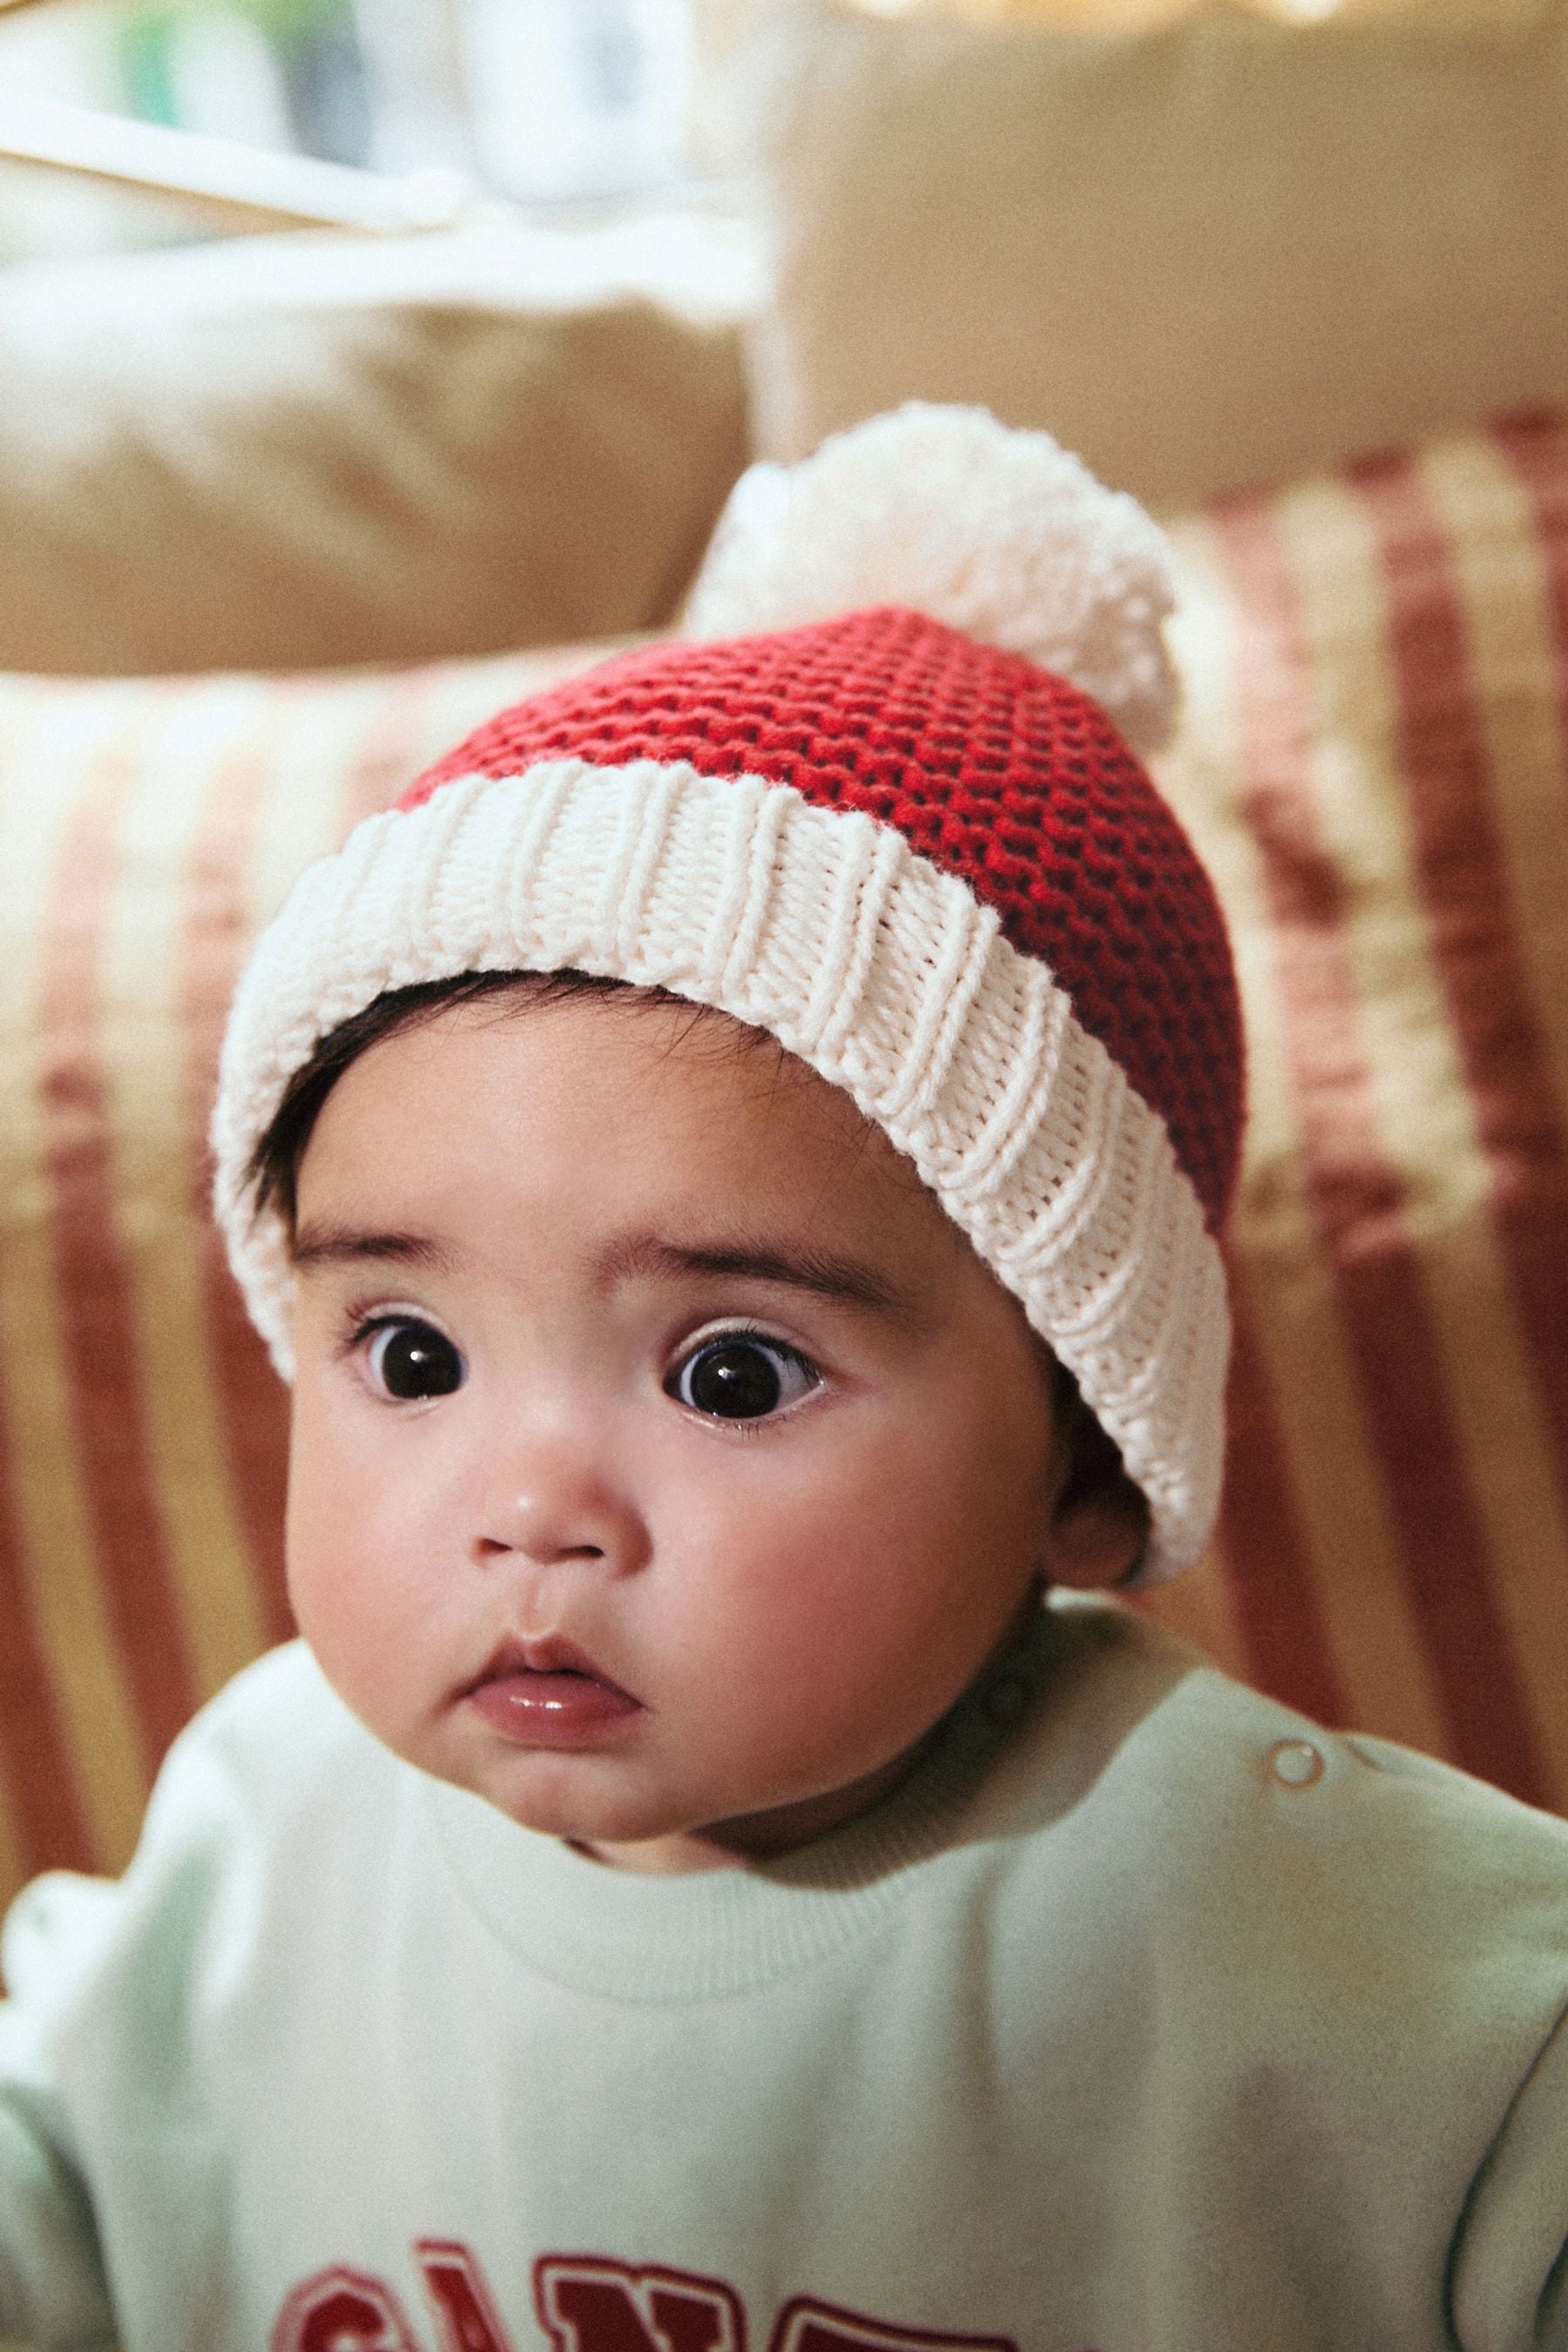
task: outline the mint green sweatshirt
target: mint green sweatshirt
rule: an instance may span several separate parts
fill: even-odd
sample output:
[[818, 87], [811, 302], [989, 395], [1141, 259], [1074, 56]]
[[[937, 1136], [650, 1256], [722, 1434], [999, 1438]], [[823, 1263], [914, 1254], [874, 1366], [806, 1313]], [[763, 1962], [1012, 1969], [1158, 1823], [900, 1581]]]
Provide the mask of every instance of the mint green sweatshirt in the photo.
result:
[[960, 1707], [903, 1787], [864, 1818], [778, 1864], [671, 1879], [614, 1873], [393, 1759], [346, 1713], [299, 1644], [266, 1657], [207, 1707], [168, 1759], [132, 1870], [116, 1885], [53, 1874], [26, 1891], [6, 1922], [0, 2028], [0, 2337], [142, 2352], [1565, 2352], [1568, 2324], [1568, 1826], [1388, 1744], [1324, 1734], [1113, 1607], [1064, 1602]]

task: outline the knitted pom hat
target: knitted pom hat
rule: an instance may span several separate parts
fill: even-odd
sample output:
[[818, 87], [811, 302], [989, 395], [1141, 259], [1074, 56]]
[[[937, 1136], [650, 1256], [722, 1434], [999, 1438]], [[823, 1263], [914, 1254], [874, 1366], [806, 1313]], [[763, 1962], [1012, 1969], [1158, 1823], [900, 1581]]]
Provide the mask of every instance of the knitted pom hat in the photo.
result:
[[885, 1129], [1068, 1369], [1151, 1506], [1146, 1580], [1191, 1562], [1205, 1543], [1217, 1502], [1228, 1319], [1217, 1237], [1236, 1176], [1243, 1046], [1226, 929], [1205, 874], [1128, 742], [1157, 736], [1173, 699], [1159, 625], [1171, 602], [1163, 541], [1139, 508], [1104, 489], [1044, 435], [1006, 430], [981, 411], [910, 407], [837, 436], [796, 468], [753, 467], [730, 502], [690, 605], [688, 637], [626, 653], [496, 717], [301, 877], [241, 980], [224, 1050], [214, 1129], [217, 1212], [250, 1312], [287, 1379], [292, 1276], [281, 1218], [255, 1207], [251, 1159], [287, 1086], [323, 1036], [384, 992], [478, 971], [576, 969], [667, 990], [771, 1032]]

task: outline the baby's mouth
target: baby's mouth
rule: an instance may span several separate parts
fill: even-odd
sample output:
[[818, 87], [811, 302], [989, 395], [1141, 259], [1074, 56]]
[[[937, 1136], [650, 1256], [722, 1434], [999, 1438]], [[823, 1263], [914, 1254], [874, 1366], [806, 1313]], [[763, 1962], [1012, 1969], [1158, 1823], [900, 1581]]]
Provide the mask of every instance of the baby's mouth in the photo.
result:
[[502, 1643], [463, 1696], [491, 1729], [524, 1747], [587, 1745], [644, 1712], [641, 1702], [602, 1673], [589, 1657], [568, 1643], [552, 1637], [537, 1643]]

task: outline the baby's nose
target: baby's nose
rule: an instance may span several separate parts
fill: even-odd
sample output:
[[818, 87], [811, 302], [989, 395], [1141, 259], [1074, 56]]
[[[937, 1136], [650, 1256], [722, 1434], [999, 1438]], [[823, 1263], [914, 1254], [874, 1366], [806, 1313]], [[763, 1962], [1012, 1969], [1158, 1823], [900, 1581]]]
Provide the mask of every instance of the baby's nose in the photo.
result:
[[647, 1552], [646, 1536], [638, 1512], [596, 1449], [556, 1434], [510, 1446], [491, 1469], [475, 1523], [473, 1552], [480, 1561], [517, 1555], [537, 1565], [602, 1562], [617, 1574], [636, 1568]]

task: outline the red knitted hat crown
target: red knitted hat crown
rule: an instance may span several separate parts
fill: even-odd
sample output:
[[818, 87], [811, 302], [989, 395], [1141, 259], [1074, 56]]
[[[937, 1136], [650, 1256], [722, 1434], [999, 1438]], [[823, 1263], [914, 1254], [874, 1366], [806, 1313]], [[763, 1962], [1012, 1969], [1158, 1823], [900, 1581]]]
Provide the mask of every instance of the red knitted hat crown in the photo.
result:
[[1047, 963], [1078, 1016], [1163, 1119], [1212, 1232], [1222, 1225], [1237, 1174], [1242, 1117], [1241, 1021], [1225, 925], [1211, 885], [1177, 821], [1103, 711], [1070, 683], [914, 612], [881, 607], [784, 632], [715, 644], [668, 643], [627, 653], [488, 720], [416, 781], [398, 805], [414, 809], [451, 778], [514, 776], [541, 761], [571, 756], [605, 768], [634, 761], [680, 761], [711, 778], [753, 775], [791, 786], [812, 804], [863, 813], [899, 830], [922, 857], [963, 880], [996, 914], [1012, 946]]
[[1190, 845], [1132, 751], [1168, 718], [1172, 685], [1159, 625], [1171, 600], [1163, 541], [1139, 509], [1101, 488], [1046, 436], [1007, 431], [980, 412], [914, 408], [837, 436], [798, 468], [754, 467], [739, 487], [700, 575], [684, 639], [628, 652], [489, 721], [302, 880], [253, 955], [230, 1018], [214, 1127], [219, 1214], [249, 1307], [286, 1376], [292, 1276], [286, 1231], [253, 1197], [253, 1155], [289, 1081], [325, 1034], [387, 991], [477, 971], [579, 969], [680, 994], [771, 1032], [885, 1129], [1070, 1371], [1151, 1505], [1150, 1576], [1196, 1558], [1217, 1504], [1228, 1324], [1216, 1239], [1237, 1172], [1243, 1059], [1237, 999], [1221, 912]]

